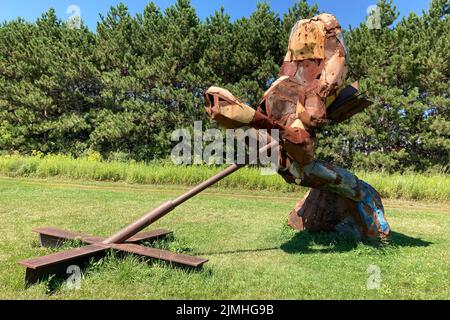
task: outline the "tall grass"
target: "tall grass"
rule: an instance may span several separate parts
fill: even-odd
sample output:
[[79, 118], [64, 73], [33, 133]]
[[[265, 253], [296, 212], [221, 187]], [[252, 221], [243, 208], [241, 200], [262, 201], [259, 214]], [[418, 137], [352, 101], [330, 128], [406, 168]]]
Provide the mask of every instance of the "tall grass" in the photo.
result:
[[[126, 163], [114, 161], [108, 162], [96, 161], [86, 158], [75, 159], [69, 156], [53, 155], [42, 157], [13, 156], [0, 156], [0, 174], [12, 177], [36, 177], [40, 178], [57, 177], [103, 181], [121, 181], [129, 183], [146, 184], [168, 184], [193, 185], [197, 184], [217, 173], [225, 167], [201, 166], [176, 166], [170, 163], [138, 163], [134, 162]], [[450, 201], [450, 178], [446, 175], [422, 175], [414, 173], [388, 175], [382, 173], [360, 172], [358, 176], [375, 187], [383, 197], [424, 200]], [[245, 167], [218, 183], [217, 187], [230, 188], [239, 188], [257, 190], [268, 190], [286, 192], [303, 191], [307, 189], [288, 184], [278, 175], [263, 176], [257, 168]]]

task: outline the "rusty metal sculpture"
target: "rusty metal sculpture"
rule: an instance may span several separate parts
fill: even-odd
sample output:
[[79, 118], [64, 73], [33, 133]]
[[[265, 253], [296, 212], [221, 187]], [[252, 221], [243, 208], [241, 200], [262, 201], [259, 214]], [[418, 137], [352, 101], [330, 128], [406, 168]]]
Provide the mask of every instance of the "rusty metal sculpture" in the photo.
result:
[[[205, 94], [206, 111], [225, 128], [236, 128], [246, 126], [268, 130], [267, 141], [270, 141], [270, 130], [279, 129], [281, 134], [281, 141], [272, 141], [259, 150], [262, 153], [277, 146], [280, 150], [279, 173], [288, 182], [313, 188], [296, 206], [289, 219], [290, 225], [299, 230], [324, 231], [336, 230], [341, 233], [354, 235], [359, 238], [387, 238], [391, 230], [384, 217], [384, 211], [379, 194], [370, 186], [348, 171], [314, 159], [315, 131], [329, 121], [342, 122], [368, 106], [370, 102], [359, 96], [356, 84], [343, 88], [347, 68], [346, 61], [347, 53], [339, 24], [333, 15], [323, 14], [312, 19], [299, 21], [294, 27], [290, 36], [289, 49], [281, 69], [280, 77], [265, 94], [257, 110], [246, 105], [223, 88], [212, 87]], [[165, 230], [156, 230], [152, 232], [139, 233], [186, 201], [244, 166], [235, 164], [172, 201], [164, 203], [124, 229], [107, 239], [51, 228], [41, 228], [34, 231], [39, 234], [41, 245], [45, 247], [59, 247], [64, 241], [78, 239], [86, 246], [33, 259], [23, 260], [18, 263], [26, 267], [26, 286], [31, 285], [51, 275], [64, 275], [69, 265], [83, 266], [89, 259], [102, 257], [110, 250], [161, 260], [192, 267], [198, 267], [206, 263], [206, 259], [171, 252], [140, 245], [167, 236], [172, 232]]]
[[385, 218], [384, 211], [380, 196], [375, 189], [346, 170], [315, 159], [316, 131], [330, 121], [339, 123], [368, 107], [371, 103], [358, 95], [357, 84], [343, 88], [347, 70], [348, 54], [341, 28], [336, 18], [329, 14], [322, 14], [311, 19], [301, 20], [296, 23], [291, 32], [288, 49], [279, 77], [264, 95], [261, 102], [256, 110], [245, 104], [225, 89], [214, 87], [207, 89], [205, 103], [206, 109], [211, 118], [218, 121], [223, 128], [234, 128], [248, 126], [256, 129], [279, 130], [281, 138], [280, 145], [279, 173], [287, 182], [313, 188], [295, 207], [289, 218], [290, 225], [297, 230], [326, 231], [335, 230], [342, 234], [363, 238], [387, 239], [390, 234], [390, 228]]

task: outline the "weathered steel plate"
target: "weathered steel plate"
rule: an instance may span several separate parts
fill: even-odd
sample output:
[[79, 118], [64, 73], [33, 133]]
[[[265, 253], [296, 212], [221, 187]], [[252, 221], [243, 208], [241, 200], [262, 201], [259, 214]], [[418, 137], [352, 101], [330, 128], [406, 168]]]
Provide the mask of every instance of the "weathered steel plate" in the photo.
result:
[[162, 229], [158, 229], [152, 231], [139, 233], [124, 242], [132, 244], [131, 243], [135, 244], [152, 241], [160, 239], [172, 234], [173, 232], [168, 230]]
[[[55, 228], [50, 228], [46, 227], [32, 230], [40, 235], [40, 242], [43, 247], [47, 247], [54, 248], [61, 246], [65, 241], [70, 240], [79, 240], [84, 243], [88, 244], [92, 244], [99, 243], [105, 240], [104, 238], [92, 236], [80, 233], [63, 230]], [[167, 230], [159, 229], [148, 232], [143, 232], [136, 235], [127, 240], [126, 243], [140, 243], [152, 241], [165, 237], [173, 233]]]
[[104, 257], [107, 251], [110, 247], [108, 245], [98, 244], [86, 246], [87, 247], [78, 248], [37, 258], [19, 261], [18, 263], [26, 267], [25, 285], [28, 287], [39, 282], [40, 281], [45, 279], [52, 275], [58, 276], [67, 275], [67, 268], [72, 265], [77, 265], [81, 270], [85, 267], [87, 262], [91, 259], [98, 259]]
[[155, 259], [157, 259], [174, 263], [188, 266], [197, 268], [209, 261], [203, 258], [183, 254], [179, 254], [164, 250], [157, 249], [153, 248], [145, 247], [133, 244], [113, 244], [110, 246], [114, 249]]
[[327, 118], [337, 123], [343, 122], [351, 117], [356, 114], [362, 111], [368, 107], [372, 105], [372, 102], [364, 98], [358, 90], [358, 84], [354, 83], [343, 89], [343, 90], [337, 98], [332, 105], [327, 108]]
[[79, 259], [88, 257], [107, 250], [112, 247], [110, 245], [98, 244], [95, 244], [87, 246], [73, 249], [36, 258], [24, 260], [17, 262], [21, 265], [31, 269], [37, 269], [44, 268], [61, 263], [68, 261], [73, 261]]

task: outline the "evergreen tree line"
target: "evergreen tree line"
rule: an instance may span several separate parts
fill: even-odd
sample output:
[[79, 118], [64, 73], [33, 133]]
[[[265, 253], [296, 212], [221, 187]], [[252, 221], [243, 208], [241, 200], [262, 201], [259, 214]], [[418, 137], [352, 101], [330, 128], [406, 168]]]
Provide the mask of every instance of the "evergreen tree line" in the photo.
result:
[[[253, 106], [257, 104], [263, 93], [276, 77], [285, 54], [290, 30], [297, 20], [314, 16], [320, 12], [317, 5], [311, 6], [304, 0], [297, 1], [281, 18], [265, 3], [260, 3], [251, 17], [232, 20], [223, 8], [201, 22], [189, 0], [180, 0], [163, 12], [151, 1], [140, 15], [132, 16], [125, 5], [121, 4], [111, 8], [99, 21], [95, 33], [82, 24], [78, 29], [57, 18], [54, 10], [49, 10], [33, 23], [20, 19], [3, 23], [0, 27], [0, 151], [29, 154], [35, 150], [46, 154], [61, 153], [79, 156], [93, 150], [100, 152], [104, 158], [147, 160], [168, 157], [173, 145], [169, 138], [173, 130], [193, 126], [193, 121], [204, 120], [204, 124], [211, 125], [203, 110], [203, 91], [211, 85], [223, 86]], [[375, 104], [341, 125], [329, 125], [319, 133], [317, 157], [347, 167], [371, 170], [438, 170], [447, 172], [450, 146], [449, 87], [450, 35], [449, 0], [433, 0], [428, 10], [419, 15], [413, 13], [394, 24], [399, 14], [391, 0], [379, 0], [380, 28], [371, 30], [364, 23], [345, 32], [350, 54], [350, 71], [348, 82], [359, 80], [361, 88]]]

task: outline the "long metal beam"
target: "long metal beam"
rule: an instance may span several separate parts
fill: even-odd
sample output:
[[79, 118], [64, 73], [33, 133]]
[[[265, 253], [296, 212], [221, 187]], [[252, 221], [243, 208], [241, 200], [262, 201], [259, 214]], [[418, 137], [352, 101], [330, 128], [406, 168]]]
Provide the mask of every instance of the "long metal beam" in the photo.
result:
[[[103, 242], [105, 244], [122, 243], [166, 215], [180, 205], [211, 186], [245, 166], [240, 164], [234, 164], [205, 181], [174, 200], [166, 202], [148, 213], [138, 220], [124, 228]], [[277, 146], [279, 142], [274, 140], [259, 150], [259, 153], [263, 153]]]

